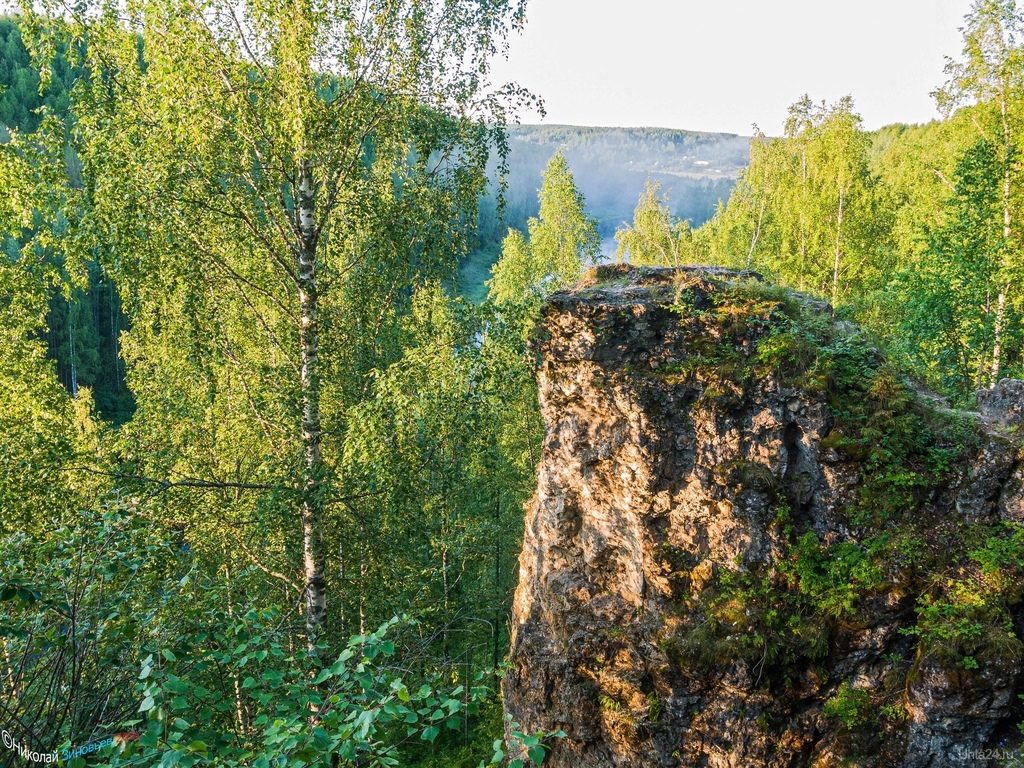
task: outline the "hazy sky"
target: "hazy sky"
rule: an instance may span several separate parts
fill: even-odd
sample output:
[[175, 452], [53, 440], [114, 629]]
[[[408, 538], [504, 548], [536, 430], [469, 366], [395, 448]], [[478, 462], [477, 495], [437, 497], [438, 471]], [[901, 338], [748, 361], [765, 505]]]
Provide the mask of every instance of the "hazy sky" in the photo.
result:
[[[753, 122], [768, 134], [779, 134], [788, 106], [806, 91], [815, 101], [851, 94], [868, 130], [893, 122], [925, 122], [937, 116], [930, 92], [943, 83], [944, 55], [958, 56], [962, 47], [959, 30], [971, 0], [529, 0], [527, 29], [512, 41], [509, 62], [498, 62], [495, 71], [501, 80], [514, 80], [544, 98], [548, 123], [612, 126], [654, 126], [750, 134]], [[537, 122], [536, 116], [524, 115], [523, 122]]]

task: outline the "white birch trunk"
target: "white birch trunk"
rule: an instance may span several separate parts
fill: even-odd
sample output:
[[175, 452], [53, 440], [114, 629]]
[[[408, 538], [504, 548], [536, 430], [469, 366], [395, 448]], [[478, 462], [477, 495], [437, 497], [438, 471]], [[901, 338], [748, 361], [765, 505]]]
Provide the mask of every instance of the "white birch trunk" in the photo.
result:
[[315, 654], [317, 640], [326, 623], [326, 581], [321, 526], [323, 507], [320, 397], [318, 304], [316, 251], [315, 188], [312, 167], [308, 160], [301, 160], [299, 170], [298, 199], [298, 220], [300, 236], [298, 273], [301, 364], [300, 379], [302, 398], [302, 438], [304, 461], [302, 484], [302, 510], [303, 556], [306, 598], [306, 626], [308, 650]]
[[[1007, 255], [1010, 245], [1012, 216], [1010, 200], [1011, 186], [1011, 146], [1006, 94], [1003, 93], [1000, 102], [1000, 106], [1004, 143], [1004, 172], [1002, 196], [1003, 200], [1003, 240], [1000, 270], [1004, 275], [1008, 266]], [[1001, 345], [1004, 326], [1007, 295], [1010, 285], [1003, 281], [997, 298], [990, 383], [993, 388], [999, 380], [1001, 369]]]
[[844, 211], [844, 192], [840, 190], [838, 207], [833, 272], [832, 300], [833, 310], [837, 305], [838, 299], [839, 275], [841, 256], [841, 234]]

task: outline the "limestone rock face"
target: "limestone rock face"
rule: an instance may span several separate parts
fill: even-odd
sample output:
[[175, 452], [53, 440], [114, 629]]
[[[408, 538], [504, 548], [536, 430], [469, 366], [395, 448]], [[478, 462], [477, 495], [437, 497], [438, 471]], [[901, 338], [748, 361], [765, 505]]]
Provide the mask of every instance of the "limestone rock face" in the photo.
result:
[[[982, 415], [934, 415], [907, 389], [889, 406], [879, 369], [884, 363], [850, 323], [833, 323], [828, 305], [758, 285], [757, 275], [705, 268], [638, 268], [600, 267], [579, 287], [550, 297], [535, 344], [540, 357], [539, 394], [547, 429], [535, 496], [529, 505], [514, 608], [511, 664], [504, 683], [505, 711], [524, 733], [564, 731], [566, 738], [549, 738], [548, 768], [820, 766], [854, 765], [929, 768], [986, 764], [981, 750], [1019, 742], [1022, 651], [1019, 589], [1013, 587], [1012, 521], [1024, 521], [1024, 486], [1016, 428], [1024, 417], [1024, 382], [1006, 381], [980, 398]], [[818, 358], [798, 329], [805, 319], [831, 346], [833, 362]], [[975, 552], [975, 538], [1005, 555], [995, 567]], [[859, 364], [872, 384], [862, 390], [848, 378]], [[905, 437], [910, 412], [926, 438]], [[914, 443], [905, 459], [894, 459], [895, 446]], [[971, 604], [968, 587], [983, 595]]]
[[996, 386], [991, 389], [979, 391], [977, 396], [979, 411], [985, 416], [1005, 427], [1016, 428], [1024, 425], [1024, 381], [1009, 379], [1002, 379]]

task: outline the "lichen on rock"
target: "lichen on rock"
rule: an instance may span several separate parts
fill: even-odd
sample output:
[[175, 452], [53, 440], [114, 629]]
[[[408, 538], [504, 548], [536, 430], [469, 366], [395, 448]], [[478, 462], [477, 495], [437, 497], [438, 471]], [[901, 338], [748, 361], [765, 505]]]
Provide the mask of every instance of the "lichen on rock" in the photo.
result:
[[594, 269], [583, 283], [548, 299], [536, 339], [540, 401], [547, 428], [536, 495], [528, 506], [510, 664], [504, 684], [505, 711], [526, 733], [564, 731], [567, 737], [552, 739], [545, 766], [576, 768], [623, 766], [960, 766], [976, 764], [970, 756], [1002, 742], [1019, 744], [1024, 611], [1020, 610], [1024, 507], [1019, 426], [1024, 408], [1024, 383], [1005, 381], [981, 399], [981, 414], [948, 411], [910, 386], [855, 325], [835, 318], [828, 304], [767, 284], [756, 274], [709, 268], [635, 268], [617, 265]]

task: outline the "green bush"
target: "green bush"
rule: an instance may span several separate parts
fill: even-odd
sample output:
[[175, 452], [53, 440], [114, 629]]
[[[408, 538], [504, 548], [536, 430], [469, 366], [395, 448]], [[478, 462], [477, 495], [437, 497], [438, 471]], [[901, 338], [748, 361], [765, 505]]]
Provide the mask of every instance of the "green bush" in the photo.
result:
[[865, 689], [853, 687], [844, 681], [840, 686], [835, 696], [827, 701], [824, 707], [824, 713], [830, 717], [837, 718], [846, 729], [853, 729], [868, 723], [871, 718], [871, 693]]

